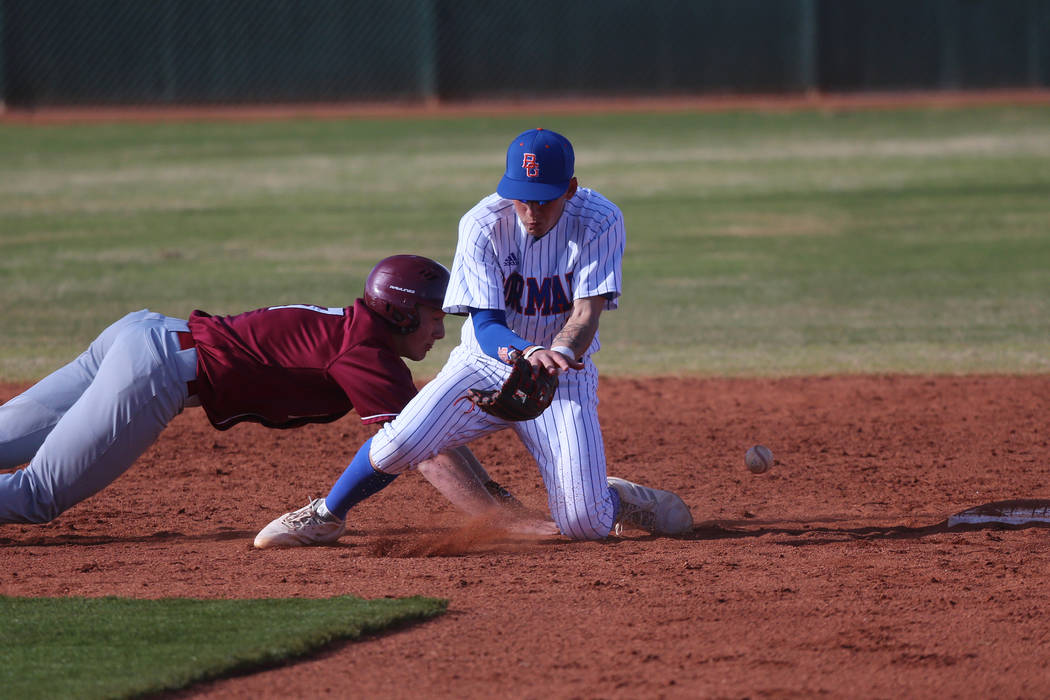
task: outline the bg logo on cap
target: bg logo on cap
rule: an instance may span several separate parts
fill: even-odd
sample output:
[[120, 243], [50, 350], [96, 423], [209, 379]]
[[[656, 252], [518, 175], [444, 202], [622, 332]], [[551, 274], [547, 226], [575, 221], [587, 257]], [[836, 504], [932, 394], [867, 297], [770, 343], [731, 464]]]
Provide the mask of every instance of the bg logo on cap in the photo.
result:
[[526, 176], [531, 178], [539, 176], [539, 164], [537, 163], [535, 154], [531, 153], [524, 153], [522, 167], [525, 171]]

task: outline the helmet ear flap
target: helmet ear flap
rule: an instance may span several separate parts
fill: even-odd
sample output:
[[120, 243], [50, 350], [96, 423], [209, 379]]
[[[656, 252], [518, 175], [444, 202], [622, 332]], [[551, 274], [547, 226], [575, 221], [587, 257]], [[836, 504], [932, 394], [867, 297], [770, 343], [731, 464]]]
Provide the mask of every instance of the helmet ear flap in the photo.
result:
[[384, 310], [380, 314], [393, 328], [394, 332], [403, 335], [407, 335], [419, 328], [420, 318], [417, 310], [410, 314], [404, 313], [392, 304], [387, 302], [383, 302]]

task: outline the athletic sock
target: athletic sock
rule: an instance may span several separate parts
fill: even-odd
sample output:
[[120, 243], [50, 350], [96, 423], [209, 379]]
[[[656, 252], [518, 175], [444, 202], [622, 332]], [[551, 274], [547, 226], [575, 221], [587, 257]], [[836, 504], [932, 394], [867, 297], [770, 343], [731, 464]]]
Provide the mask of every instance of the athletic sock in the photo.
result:
[[372, 467], [369, 455], [371, 440], [370, 438], [360, 449], [334, 485], [324, 501], [325, 508], [334, 516], [341, 520], [345, 519], [347, 512], [355, 505], [381, 490], [391, 483], [398, 476], [377, 471]]
[[614, 524], [619, 519], [621, 504], [621, 499], [617, 491], [610, 486], [608, 489], [613, 504], [614, 520]]

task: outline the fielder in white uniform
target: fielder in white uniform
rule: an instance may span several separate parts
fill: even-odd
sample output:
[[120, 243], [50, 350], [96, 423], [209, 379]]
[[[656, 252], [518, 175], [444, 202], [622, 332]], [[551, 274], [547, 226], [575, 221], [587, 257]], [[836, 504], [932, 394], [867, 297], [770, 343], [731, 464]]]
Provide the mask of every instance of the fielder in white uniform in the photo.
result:
[[[274, 520], [257, 536], [256, 546], [312, 544], [333, 541], [350, 507], [382, 488], [398, 474], [443, 451], [505, 428], [514, 430], [537, 462], [546, 488], [550, 512], [561, 533], [573, 539], [594, 540], [629, 526], [660, 534], [679, 534], [692, 528], [690, 511], [677, 495], [607, 476], [605, 451], [597, 411], [598, 373], [591, 356], [599, 350], [598, 325], [601, 312], [617, 308], [621, 287], [625, 231], [621, 210], [598, 192], [579, 186], [574, 174], [574, 153], [569, 141], [552, 130], [532, 129], [516, 137], [508, 147], [506, 172], [495, 193], [484, 198], [461, 218], [457, 249], [443, 309], [448, 313], [470, 313], [471, 319], [463, 325], [461, 341], [440, 373], [361, 449], [321, 505], [312, 504]], [[506, 359], [513, 349], [523, 350], [531, 365], [558, 370], [561, 380], [551, 405], [538, 419], [509, 423], [477, 409], [463, 399], [469, 389], [498, 389], [512, 370]]]

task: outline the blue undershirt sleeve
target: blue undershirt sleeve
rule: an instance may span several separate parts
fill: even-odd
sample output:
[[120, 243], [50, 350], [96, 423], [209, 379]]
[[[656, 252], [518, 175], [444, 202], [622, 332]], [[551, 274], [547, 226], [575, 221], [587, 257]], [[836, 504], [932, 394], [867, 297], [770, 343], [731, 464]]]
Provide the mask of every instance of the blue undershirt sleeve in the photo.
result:
[[[487, 355], [506, 363], [506, 354], [512, 348], [524, 350], [534, 344], [522, 338], [507, 327], [505, 311], [493, 309], [481, 309], [469, 308], [476, 338], [483, 352]], [[501, 358], [500, 352], [501, 348], [505, 352]]]

